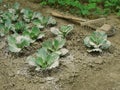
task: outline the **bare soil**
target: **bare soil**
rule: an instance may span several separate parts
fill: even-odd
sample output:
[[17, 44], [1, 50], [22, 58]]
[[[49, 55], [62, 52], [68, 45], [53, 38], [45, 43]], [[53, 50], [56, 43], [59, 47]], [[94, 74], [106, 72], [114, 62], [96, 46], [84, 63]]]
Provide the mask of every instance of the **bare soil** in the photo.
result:
[[[70, 50], [69, 55], [65, 56], [67, 57], [62, 57], [60, 60], [61, 66], [51, 71], [43, 72], [37, 72], [33, 71], [31, 67], [29, 67], [26, 63], [26, 59], [28, 55], [34, 54], [35, 50], [41, 46], [39, 45], [43, 42], [41, 41], [40, 41], [33, 47], [37, 47], [31, 49], [27, 51], [28, 53], [29, 54], [15, 55], [11, 56], [11, 54], [8, 54], [5, 40], [2, 38], [0, 38], [0, 86], [0, 90], [120, 90], [120, 19], [116, 16], [112, 15], [107, 17], [107, 23], [112, 25], [116, 27], [117, 28], [115, 36], [110, 37], [108, 38], [112, 43], [112, 45], [109, 50], [102, 52], [104, 53], [98, 54], [97, 53], [91, 54], [87, 53], [86, 48], [83, 44], [83, 40], [85, 36], [90, 34], [90, 33], [94, 31], [90, 30], [81, 28], [80, 26], [75, 24], [75, 27], [73, 31], [68, 35], [67, 40], [66, 48]], [[32, 9], [32, 10], [40, 12], [44, 14], [45, 15], [47, 15], [52, 11], [54, 10], [49, 7], [47, 7], [41, 8], [39, 4], [33, 2], [28, 0], [4, 0], [4, 3], [13, 3], [17, 1], [21, 4], [21, 8], [23, 8], [27, 7]], [[60, 19], [56, 18], [59, 27], [59, 25], [69, 24], [73, 23], [62, 19]], [[49, 33], [45, 39], [54, 37]], [[48, 27], [46, 31], [47, 32], [50, 32]]]

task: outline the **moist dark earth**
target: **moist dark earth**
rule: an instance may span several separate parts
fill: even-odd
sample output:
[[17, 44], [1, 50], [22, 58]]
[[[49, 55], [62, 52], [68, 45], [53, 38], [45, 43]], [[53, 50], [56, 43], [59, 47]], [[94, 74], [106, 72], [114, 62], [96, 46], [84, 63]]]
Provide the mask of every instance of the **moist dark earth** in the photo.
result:
[[[36, 48], [30, 47], [30, 51], [25, 52], [29, 54], [16, 55], [12, 55], [12, 54], [7, 52], [7, 50], [6, 43], [4, 38], [0, 38], [0, 90], [120, 90], [120, 18], [112, 14], [112, 15], [107, 16], [106, 24], [107, 23], [116, 27], [116, 33], [114, 36], [107, 38], [111, 41], [112, 45], [108, 50], [100, 54], [95, 53], [93, 54], [87, 53], [87, 48], [83, 45], [83, 40], [87, 34], [88, 35], [94, 31], [92, 30], [84, 29], [80, 27], [80, 25], [75, 24], [69, 21], [63, 19], [55, 18], [56, 19], [58, 24], [57, 26], [69, 24], [74, 24], [75, 26], [74, 30], [67, 36], [67, 40], [66, 47], [69, 51], [69, 53], [66, 57], [62, 57], [60, 60], [60, 66], [50, 71], [42, 72], [36, 72], [27, 64], [26, 63], [26, 57], [35, 53], [37, 47], [38, 49], [43, 41], [40, 41], [33, 45]], [[10, 3], [11, 4], [18, 2], [21, 4], [21, 8], [25, 8], [26, 7], [31, 9], [35, 11], [41, 12], [44, 15], [49, 15], [50, 12], [55, 11], [55, 10], [49, 7], [40, 7], [40, 3], [36, 3], [31, 0], [4, 0], [4, 4]], [[45, 40], [53, 37], [49, 32]], [[47, 33], [49, 30], [49, 28], [47, 28]]]

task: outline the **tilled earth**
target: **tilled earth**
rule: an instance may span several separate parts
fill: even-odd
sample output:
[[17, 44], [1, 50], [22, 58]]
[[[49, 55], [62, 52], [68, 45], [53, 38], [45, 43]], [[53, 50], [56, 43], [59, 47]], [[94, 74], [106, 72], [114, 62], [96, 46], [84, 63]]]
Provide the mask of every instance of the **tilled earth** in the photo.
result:
[[[120, 19], [116, 16], [112, 15], [107, 17], [107, 23], [116, 27], [117, 28], [115, 36], [110, 37], [108, 38], [112, 43], [112, 45], [109, 50], [106, 51], [100, 54], [94, 53], [95, 54], [90, 54], [86, 52], [86, 48], [83, 44], [83, 40], [85, 36], [89, 34], [94, 31], [81, 28], [80, 26], [75, 24], [75, 29], [68, 35], [67, 40], [66, 47], [69, 51], [69, 53], [66, 57], [62, 57], [60, 60], [60, 67], [57, 68], [51, 71], [41, 72], [34, 72], [33, 69], [26, 64], [26, 59], [28, 55], [34, 54], [35, 51], [37, 47], [41, 47], [37, 44], [42, 42], [39, 41], [34, 47], [36, 47], [36, 48], [29, 47], [32, 48], [29, 50], [27, 56], [26, 54], [21, 56], [19, 55], [11, 55], [11, 54], [7, 52], [7, 49], [5, 39], [1, 38], [0, 41], [0, 90], [120, 90], [120, 41]], [[21, 4], [21, 8], [28, 7], [35, 11], [37, 11], [41, 12], [45, 15], [49, 15], [47, 14], [54, 10], [49, 7], [41, 8], [39, 4], [34, 3], [28, 0], [4, 0], [4, 3], [13, 3], [17, 1]], [[56, 18], [57, 21], [59, 25], [70, 24], [72, 24], [72, 22]], [[54, 37], [49, 33], [45, 39]]]

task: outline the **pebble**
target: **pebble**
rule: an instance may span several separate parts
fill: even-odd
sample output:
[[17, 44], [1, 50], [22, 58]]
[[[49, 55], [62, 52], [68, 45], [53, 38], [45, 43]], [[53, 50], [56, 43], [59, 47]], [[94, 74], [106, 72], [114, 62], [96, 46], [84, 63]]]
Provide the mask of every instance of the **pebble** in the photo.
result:
[[97, 64], [103, 64], [105, 62], [103, 60], [99, 59], [97, 60], [95, 60], [94, 63]]
[[9, 77], [14, 77], [16, 75], [12, 72], [8, 72]]

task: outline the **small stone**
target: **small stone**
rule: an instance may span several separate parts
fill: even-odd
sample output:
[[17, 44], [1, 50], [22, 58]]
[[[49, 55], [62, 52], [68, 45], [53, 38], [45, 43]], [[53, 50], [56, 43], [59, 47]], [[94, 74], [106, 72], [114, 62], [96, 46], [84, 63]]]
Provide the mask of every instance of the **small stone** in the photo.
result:
[[37, 83], [45, 83], [45, 79], [43, 78], [37, 77], [33, 79], [32, 82]]
[[97, 64], [103, 64], [104, 61], [99, 59], [97, 60], [95, 60], [94, 63]]
[[14, 77], [15, 75], [15, 73], [11, 71], [9, 72], [8, 73], [9, 77]]
[[66, 55], [69, 51], [65, 48], [61, 48], [63, 49], [60, 49], [61, 55], [62, 56]]
[[77, 42], [81, 41], [81, 39], [77, 39]]
[[45, 81], [50, 81], [54, 80], [54, 77], [49, 77], [45, 78], [47, 80]]

